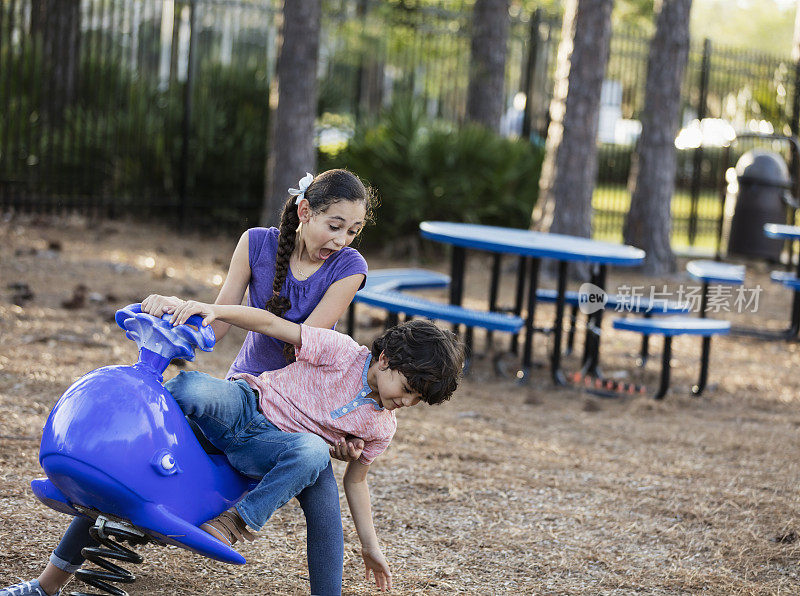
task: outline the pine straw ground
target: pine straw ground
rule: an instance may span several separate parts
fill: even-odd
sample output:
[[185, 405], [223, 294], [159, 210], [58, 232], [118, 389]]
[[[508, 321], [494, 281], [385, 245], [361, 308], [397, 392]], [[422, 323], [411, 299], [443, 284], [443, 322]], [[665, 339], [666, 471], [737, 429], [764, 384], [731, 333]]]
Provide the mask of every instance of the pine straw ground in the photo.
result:
[[[400, 594], [696, 594], [800, 594], [800, 515], [798, 497], [800, 412], [798, 344], [724, 336], [713, 341], [710, 390], [700, 399], [689, 397], [687, 388], [695, 379], [699, 348], [697, 337], [675, 341], [673, 391], [660, 404], [642, 395], [604, 400], [575, 389], [555, 389], [540, 368], [527, 388], [494, 376], [483, 358], [449, 404], [400, 412], [400, 429], [390, 450], [375, 464], [371, 478], [375, 521]], [[17, 218], [0, 224], [0, 586], [36, 575], [69, 520], [35, 501], [28, 482], [41, 474], [36, 457], [42, 424], [59, 395], [77, 378], [98, 366], [135, 361], [135, 350], [110, 318], [115, 309], [155, 291], [212, 300], [236, 239], [177, 236], [161, 228], [115, 222], [90, 225], [81, 220], [34, 221]], [[248, 566], [227, 566], [179, 549], [148, 545], [131, 594], [299, 594], [307, 592], [304, 519], [294, 501], [277, 514], [255, 543], [241, 547]], [[769, 284], [766, 266], [749, 263], [747, 287], [763, 286], [758, 313], [724, 315], [774, 329], [786, 325], [789, 292]], [[632, 365], [639, 339], [633, 335], [605, 330], [602, 359], [607, 372], [630, 371], [628, 380], [657, 383], [657, 358], [642, 376]], [[349, 513], [344, 513], [346, 552], [344, 593], [373, 594], [375, 589], [364, 581], [357, 540]], [[223, 375], [241, 336], [234, 336], [187, 366]], [[469, 260], [467, 295], [480, 307], [486, 294], [487, 260]], [[358, 339], [367, 343], [378, 331], [373, 313], [360, 307]], [[615, 270], [610, 284], [638, 281], [629, 271]], [[549, 340], [537, 335], [536, 358], [544, 360]], [[370, 254], [371, 266], [408, 265]], [[20, 308], [12, 303], [24, 291], [23, 282], [34, 296]], [[692, 281], [678, 275], [662, 281], [674, 289]], [[420, 264], [446, 272], [447, 261], [437, 258]], [[550, 308], [540, 308], [543, 325], [553, 316]]]

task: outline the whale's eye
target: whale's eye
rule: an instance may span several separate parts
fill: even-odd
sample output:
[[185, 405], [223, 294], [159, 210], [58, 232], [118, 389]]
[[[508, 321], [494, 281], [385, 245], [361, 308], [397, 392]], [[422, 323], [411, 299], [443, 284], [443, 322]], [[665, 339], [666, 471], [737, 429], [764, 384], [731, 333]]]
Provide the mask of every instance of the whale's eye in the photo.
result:
[[162, 449], [155, 453], [149, 462], [157, 473], [164, 476], [168, 476], [180, 473], [182, 471], [176, 458], [170, 451], [169, 449]]

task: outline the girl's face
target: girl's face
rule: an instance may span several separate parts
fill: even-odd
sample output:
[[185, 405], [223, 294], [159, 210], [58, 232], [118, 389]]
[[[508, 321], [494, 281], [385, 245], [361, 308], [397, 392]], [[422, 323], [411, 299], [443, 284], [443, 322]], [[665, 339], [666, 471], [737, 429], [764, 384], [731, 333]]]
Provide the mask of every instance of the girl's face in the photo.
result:
[[323, 261], [345, 246], [349, 246], [361, 230], [365, 222], [366, 214], [365, 204], [361, 201], [353, 201], [343, 200], [330, 205], [325, 211], [317, 213], [312, 212], [307, 200], [303, 199], [298, 206], [298, 213], [303, 226], [303, 230], [301, 236], [304, 248], [313, 262]]

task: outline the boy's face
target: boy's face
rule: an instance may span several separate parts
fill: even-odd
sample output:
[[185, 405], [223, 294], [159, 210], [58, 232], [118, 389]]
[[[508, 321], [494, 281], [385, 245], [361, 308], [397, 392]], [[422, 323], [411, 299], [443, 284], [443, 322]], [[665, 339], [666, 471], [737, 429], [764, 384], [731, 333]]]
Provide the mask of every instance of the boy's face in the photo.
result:
[[376, 394], [375, 398], [382, 407], [390, 411], [403, 407], [410, 407], [419, 403], [421, 399], [421, 394], [411, 389], [405, 376], [398, 371], [390, 369], [386, 358], [382, 352], [375, 367], [373, 390]]

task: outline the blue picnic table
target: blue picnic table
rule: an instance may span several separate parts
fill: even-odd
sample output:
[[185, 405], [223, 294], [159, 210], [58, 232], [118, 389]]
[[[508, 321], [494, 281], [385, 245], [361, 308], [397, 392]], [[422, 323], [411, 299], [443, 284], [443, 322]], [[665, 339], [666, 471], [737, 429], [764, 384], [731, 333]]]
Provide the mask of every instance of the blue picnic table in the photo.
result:
[[[796, 272], [780, 271], [772, 272], [771, 278], [775, 281], [794, 291], [790, 316], [790, 326], [779, 335], [786, 339], [792, 339], [797, 337], [800, 330], [800, 259], [799, 257]], [[764, 225], [764, 234], [770, 238], [783, 239], [791, 242], [800, 240], [800, 226], [770, 223]], [[789, 260], [791, 264], [793, 251], [789, 251]]]
[[[515, 314], [521, 314], [525, 280], [529, 277], [521, 376], [523, 381], [529, 377], [532, 361], [535, 310], [536, 306], [540, 260], [545, 258], [557, 261], [558, 271], [556, 313], [553, 331], [553, 345], [550, 361], [551, 377], [556, 384], [562, 385], [567, 382], [560, 363], [568, 265], [571, 261], [591, 264], [591, 283], [601, 288], [605, 287], [607, 266], [633, 266], [641, 264], [645, 256], [645, 251], [634, 247], [567, 235], [546, 233], [505, 227], [437, 221], [425, 221], [420, 224], [421, 235], [425, 238], [452, 246], [450, 304], [461, 305], [463, 298], [466, 249], [489, 252], [494, 255], [490, 285], [489, 310], [495, 311], [499, 284], [502, 255], [517, 255], [520, 259], [517, 278]], [[583, 374], [596, 374], [599, 345], [599, 335], [589, 334], [585, 340]], [[603, 312], [602, 308], [590, 315], [590, 328], [600, 329]]]

